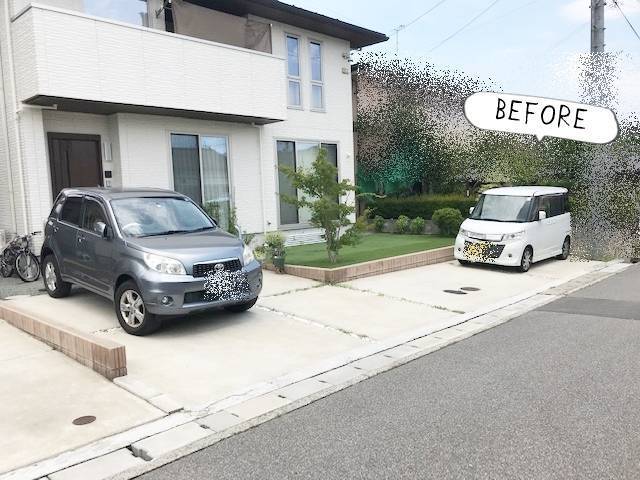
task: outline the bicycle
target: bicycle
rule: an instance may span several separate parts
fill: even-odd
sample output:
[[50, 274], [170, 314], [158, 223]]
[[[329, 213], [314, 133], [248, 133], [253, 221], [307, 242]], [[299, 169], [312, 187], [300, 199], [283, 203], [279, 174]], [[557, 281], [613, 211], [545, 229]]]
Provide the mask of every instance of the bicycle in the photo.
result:
[[7, 245], [4, 248], [0, 254], [0, 275], [5, 278], [10, 277], [15, 270], [19, 277], [25, 282], [35, 282], [40, 276], [40, 264], [38, 258], [31, 251], [31, 238], [42, 232], [38, 231], [27, 235], [21, 236], [17, 236]]

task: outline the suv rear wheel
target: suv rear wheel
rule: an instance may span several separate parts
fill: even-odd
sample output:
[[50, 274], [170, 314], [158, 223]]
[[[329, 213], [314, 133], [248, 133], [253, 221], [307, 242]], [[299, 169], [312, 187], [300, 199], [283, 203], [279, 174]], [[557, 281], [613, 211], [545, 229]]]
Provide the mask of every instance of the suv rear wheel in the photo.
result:
[[54, 255], [51, 254], [46, 256], [42, 264], [42, 274], [46, 291], [53, 298], [62, 298], [68, 296], [71, 290], [72, 284], [68, 282], [63, 281], [60, 274], [58, 263]]
[[115, 298], [115, 308], [118, 319], [121, 326], [126, 332], [133, 335], [142, 336], [150, 334], [157, 330], [161, 325], [160, 319], [155, 315], [147, 311], [141, 294], [136, 284], [132, 281], [126, 281], [117, 288]]

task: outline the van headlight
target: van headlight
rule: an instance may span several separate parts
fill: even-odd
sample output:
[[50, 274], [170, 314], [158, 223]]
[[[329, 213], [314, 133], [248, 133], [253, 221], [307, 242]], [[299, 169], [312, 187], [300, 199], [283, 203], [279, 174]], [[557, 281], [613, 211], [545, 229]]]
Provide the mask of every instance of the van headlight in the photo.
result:
[[243, 265], [245, 266], [252, 262], [255, 258], [252, 250], [248, 245], [244, 245], [243, 254]]
[[144, 261], [149, 268], [157, 272], [161, 273], [177, 275], [186, 275], [186, 271], [184, 265], [177, 260], [171, 258], [149, 253], [144, 253]]
[[470, 235], [470, 231], [460, 228], [459, 233], [461, 235], [465, 237], [469, 237]]
[[514, 233], [504, 234], [502, 237], [502, 241], [506, 241], [519, 240], [523, 238], [524, 236], [524, 231], [520, 231]]

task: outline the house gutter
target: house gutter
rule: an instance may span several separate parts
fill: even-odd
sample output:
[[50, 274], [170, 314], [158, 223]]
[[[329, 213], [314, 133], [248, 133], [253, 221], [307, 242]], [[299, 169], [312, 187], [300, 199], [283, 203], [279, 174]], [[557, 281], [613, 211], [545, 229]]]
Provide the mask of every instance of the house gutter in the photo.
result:
[[[28, 214], [28, 206], [23, 167], [23, 158], [21, 145], [20, 128], [20, 107], [18, 103], [15, 76], [14, 62], [11, 33], [11, 27], [9, 5], [9, 1], [4, 1], [5, 15], [5, 27], [7, 44], [10, 86], [14, 102], [15, 130], [14, 134], [15, 136], [18, 165], [18, 175], [20, 182], [23, 200], [24, 210], [23, 225], [25, 235], [29, 232]], [[14, 205], [14, 224], [17, 235], [17, 213]], [[6, 117], [7, 121], [7, 133], [8, 131], [8, 117]], [[10, 184], [13, 185], [13, 175]], [[7, 109], [5, 104], [5, 117]]]

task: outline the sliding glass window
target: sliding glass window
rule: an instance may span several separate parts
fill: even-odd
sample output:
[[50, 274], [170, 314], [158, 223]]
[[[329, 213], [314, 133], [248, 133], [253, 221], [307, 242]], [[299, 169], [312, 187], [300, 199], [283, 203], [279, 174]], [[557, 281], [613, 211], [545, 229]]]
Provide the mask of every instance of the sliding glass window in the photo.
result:
[[174, 190], [188, 196], [208, 211], [213, 213], [215, 219], [222, 228], [227, 229], [230, 215], [231, 204], [228, 168], [228, 150], [226, 137], [204, 136], [177, 134], [172, 134], [171, 139], [174, 185]]
[[[317, 156], [321, 148], [325, 150], [327, 155], [327, 160], [337, 168], [337, 145], [318, 142], [308, 142], [278, 141], [277, 145], [278, 165], [292, 168], [297, 171], [310, 169]], [[308, 224], [311, 216], [310, 211], [306, 208], [299, 209], [285, 201], [280, 196], [280, 225], [285, 225]], [[300, 198], [302, 194], [295, 189], [286, 175], [279, 171], [279, 194], [288, 196]]]

